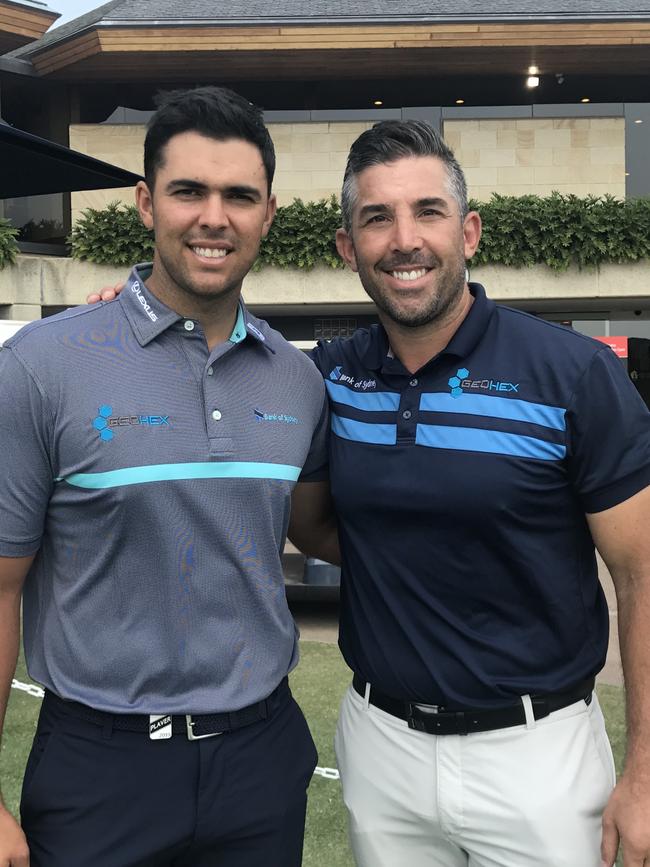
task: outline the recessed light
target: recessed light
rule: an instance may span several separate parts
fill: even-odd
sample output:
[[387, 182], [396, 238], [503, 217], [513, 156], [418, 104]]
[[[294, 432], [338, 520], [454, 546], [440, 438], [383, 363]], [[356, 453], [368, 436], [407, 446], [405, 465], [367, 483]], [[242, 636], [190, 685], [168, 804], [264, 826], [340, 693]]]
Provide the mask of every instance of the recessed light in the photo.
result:
[[378, 99], [373, 101], [373, 105], [379, 107], [383, 105], [383, 101]]
[[528, 75], [531, 76], [537, 76], [539, 72], [539, 68], [535, 65], [531, 65], [528, 69]]
[[625, 172], [625, 176], [628, 177], [630, 176], [630, 173], [629, 172]]
[[458, 105], [463, 105], [465, 102], [465, 100], [463, 99], [458, 99], [454, 102]]
[[585, 97], [581, 99], [581, 103], [588, 103], [590, 102], [590, 98], [586, 97]]
[[529, 89], [536, 88], [539, 84], [539, 76], [530, 75], [526, 80], [526, 85]]
[[641, 119], [637, 119], [633, 122], [636, 124], [642, 124], [643, 122], [643, 120]]

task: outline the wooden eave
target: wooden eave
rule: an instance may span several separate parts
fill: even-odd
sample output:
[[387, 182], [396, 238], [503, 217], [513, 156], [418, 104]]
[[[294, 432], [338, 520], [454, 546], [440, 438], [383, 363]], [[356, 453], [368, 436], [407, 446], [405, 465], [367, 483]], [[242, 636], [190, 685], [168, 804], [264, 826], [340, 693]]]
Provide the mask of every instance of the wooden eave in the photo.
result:
[[25, 6], [0, 0], [0, 54], [13, 50], [41, 38], [51, 25], [60, 17], [58, 13]]
[[64, 41], [53, 43], [30, 55], [38, 74], [63, 79], [155, 80], [164, 77], [195, 79], [210, 76], [231, 79], [384, 77], [389, 70], [391, 76], [454, 75], [521, 75], [532, 62], [539, 67], [541, 74], [556, 72], [588, 74], [647, 74], [650, 69], [650, 21], [594, 23], [536, 23], [355, 25], [327, 26], [95, 26]]

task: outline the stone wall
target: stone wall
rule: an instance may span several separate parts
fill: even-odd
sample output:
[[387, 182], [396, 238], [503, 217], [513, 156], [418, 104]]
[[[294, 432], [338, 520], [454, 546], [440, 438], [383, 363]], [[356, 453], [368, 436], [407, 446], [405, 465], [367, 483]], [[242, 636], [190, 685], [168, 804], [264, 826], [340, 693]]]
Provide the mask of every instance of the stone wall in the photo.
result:
[[580, 196], [609, 194], [623, 198], [625, 194], [625, 118], [540, 118], [534, 119], [445, 121], [444, 135], [465, 171], [471, 196], [482, 201], [487, 200], [493, 192], [516, 196], [528, 194], [547, 195], [555, 190]]
[[[620, 198], [625, 196], [625, 122], [623, 118], [579, 118], [507, 120], [457, 120], [444, 122], [444, 134], [466, 172], [471, 196], [486, 201], [494, 191], [507, 195], [548, 194], [554, 190], [581, 195], [609, 193]], [[339, 193], [347, 155], [351, 144], [360, 133], [371, 126], [371, 122], [270, 123], [269, 128], [276, 147], [277, 167], [274, 189], [282, 206], [296, 198], [315, 200]], [[144, 126], [134, 124], [71, 125], [70, 130], [70, 147], [141, 174]], [[128, 189], [88, 191], [71, 194], [73, 222], [85, 207], [101, 208], [114, 199], [132, 203], [133, 191]]]

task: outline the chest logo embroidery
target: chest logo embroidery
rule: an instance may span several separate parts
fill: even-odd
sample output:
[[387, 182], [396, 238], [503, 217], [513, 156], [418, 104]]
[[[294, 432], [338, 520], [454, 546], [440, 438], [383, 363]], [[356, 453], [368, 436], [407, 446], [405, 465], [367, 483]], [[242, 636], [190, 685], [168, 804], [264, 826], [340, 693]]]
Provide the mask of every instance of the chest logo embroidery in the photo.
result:
[[461, 368], [457, 370], [456, 375], [449, 378], [448, 383], [453, 398], [459, 398], [466, 391], [509, 392], [519, 392], [519, 383], [515, 383], [491, 379], [471, 379], [468, 368]]
[[151, 427], [170, 426], [169, 416], [159, 415], [146, 415], [140, 414], [134, 415], [114, 416], [112, 406], [107, 405], [103, 405], [98, 408], [98, 414], [93, 420], [92, 424], [94, 429], [98, 431], [100, 440], [107, 442], [112, 440], [114, 436], [114, 431], [116, 428], [129, 426], [146, 426]]

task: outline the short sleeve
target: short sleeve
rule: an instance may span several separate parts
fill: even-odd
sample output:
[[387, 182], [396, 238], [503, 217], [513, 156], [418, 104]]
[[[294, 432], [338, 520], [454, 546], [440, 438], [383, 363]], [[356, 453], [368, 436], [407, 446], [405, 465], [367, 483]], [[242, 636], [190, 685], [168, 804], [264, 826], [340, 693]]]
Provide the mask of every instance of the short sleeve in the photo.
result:
[[48, 416], [42, 391], [31, 374], [11, 349], [1, 348], [0, 353], [0, 452], [3, 468], [0, 478], [0, 556], [7, 557], [29, 556], [37, 551], [41, 542], [47, 509], [53, 486], [53, 476], [48, 451]]
[[621, 361], [607, 346], [596, 353], [579, 381], [567, 411], [567, 458], [572, 482], [586, 513], [599, 512], [621, 503], [650, 484], [650, 412], [629, 378]]
[[313, 435], [308, 455], [299, 478], [298, 482], [310, 482], [326, 480], [329, 476], [328, 467], [329, 431], [330, 422], [327, 395], [323, 385], [323, 401], [321, 413]]

